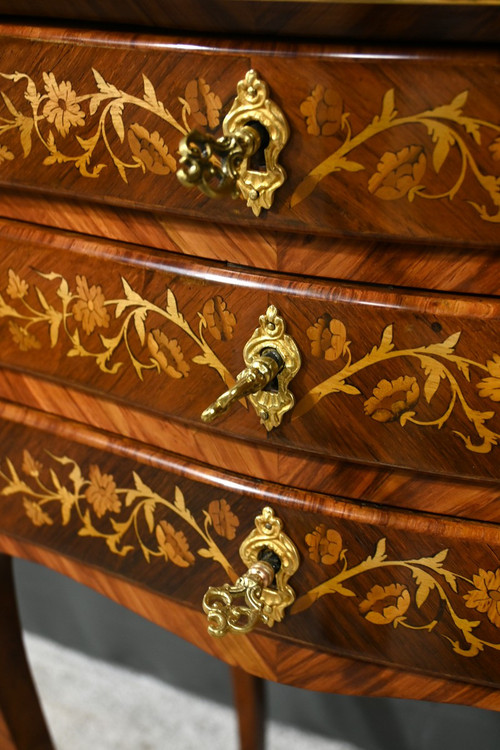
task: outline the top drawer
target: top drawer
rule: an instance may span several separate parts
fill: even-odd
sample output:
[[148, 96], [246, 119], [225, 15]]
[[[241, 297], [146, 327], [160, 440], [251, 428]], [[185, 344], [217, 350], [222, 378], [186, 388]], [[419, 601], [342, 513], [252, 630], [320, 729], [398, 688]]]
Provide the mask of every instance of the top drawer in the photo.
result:
[[[208, 219], [290, 230], [332, 234], [467, 241], [484, 245], [498, 243], [499, 206], [500, 117], [497, 101], [491, 94], [500, 81], [499, 60], [497, 54], [384, 54], [302, 45], [165, 39], [4, 27], [0, 41], [0, 185]], [[269, 86], [272, 98], [285, 113], [291, 135], [279, 158], [288, 178], [275, 193], [273, 206], [256, 218], [242, 200], [215, 201], [181, 186], [176, 179], [179, 140], [193, 127], [222, 136], [222, 123], [235, 98], [237, 85], [252, 67]]]

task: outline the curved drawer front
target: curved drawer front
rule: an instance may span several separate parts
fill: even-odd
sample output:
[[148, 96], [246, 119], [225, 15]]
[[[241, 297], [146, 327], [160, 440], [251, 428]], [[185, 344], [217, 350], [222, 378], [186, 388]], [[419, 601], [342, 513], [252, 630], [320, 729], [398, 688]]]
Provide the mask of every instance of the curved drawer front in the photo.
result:
[[[500, 304], [497, 300], [397, 292], [237, 271], [202, 263], [193, 264], [172, 256], [167, 260], [159, 253], [4, 224], [1, 230], [0, 364], [56, 379], [171, 417], [180, 418], [206, 430], [206, 440], [213, 431], [248, 439], [365, 462], [398, 466], [452, 475], [498, 478], [500, 473], [498, 458], [500, 377]], [[301, 354], [302, 366], [290, 385], [296, 404], [284, 417], [282, 424], [268, 433], [248, 400], [240, 399], [228, 414], [204, 428], [200, 419], [201, 412], [235, 381], [238, 372], [244, 368], [243, 349], [270, 304], [276, 306]]]
[[[1, 421], [0, 526], [3, 533], [39, 545], [114, 574], [198, 609], [206, 588], [234, 580], [246, 571], [237, 551], [265, 505], [272, 507], [299, 551], [299, 569], [289, 581], [298, 597], [271, 631], [263, 625], [261, 632], [342, 655], [497, 686], [499, 682], [500, 616], [499, 528], [492, 526], [365, 507], [320, 495], [309, 495], [226, 475], [72, 425], [39, 416], [39, 429], [9, 421]], [[2, 416], [14, 419], [16, 408], [2, 403]]]
[[[331, 48], [267, 44], [239, 44], [115, 36], [30, 29], [23, 33], [6, 27], [0, 39], [0, 80], [2, 132], [0, 147], [0, 184], [220, 221], [242, 222], [257, 226], [335, 234], [447, 239], [497, 245], [499, 236], [498, 172], [500, 113], [492, 93], [500, 75], [497, 56], [463, 54], [383, 55]], [[273, 207], [256, 218], [243, 201], [214, 201], [180, 186], [176, 178], [179, 141], [190, 129], [199, 128], [220, 137], [223, 119], [230, 110], [238, 84], [253, 67], [270, 87], [273, 100], [283, 109], [292, 134], [279, 159], [289, 177], [275, 194]]]

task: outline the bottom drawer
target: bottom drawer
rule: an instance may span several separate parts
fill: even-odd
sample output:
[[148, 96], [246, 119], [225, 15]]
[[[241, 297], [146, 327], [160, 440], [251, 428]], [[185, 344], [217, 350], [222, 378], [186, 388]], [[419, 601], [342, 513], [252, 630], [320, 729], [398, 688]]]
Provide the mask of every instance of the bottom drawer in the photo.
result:
[[271, 506], [298, 549], [301, 563], [290, 581], [297, 598], [271, 630], [260, 624], [261, 633], [316, 650], [385, 665], [492, 686], [500, 686], [500, 527], [366, 505], [263, 483], [212, 469], [127, 441], [4, 403], [0, 405], [0, 533], [45, 548], [109, 573], [199, 610], [206, 588], [234, 580], [245, 571], [238, 548], [254, 527], [254, 521], [265, 506]]

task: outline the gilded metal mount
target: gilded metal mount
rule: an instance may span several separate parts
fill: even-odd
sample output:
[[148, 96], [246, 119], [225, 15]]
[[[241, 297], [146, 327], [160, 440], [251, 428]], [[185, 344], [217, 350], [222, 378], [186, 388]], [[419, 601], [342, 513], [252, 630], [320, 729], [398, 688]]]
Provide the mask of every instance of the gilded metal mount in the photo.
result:
[[209, 587], [203, 599], [203, 609], [208, 617], [208, 633], [215, 637], [221, 637], [229, 632], [245, 634], [251, 631], [257, 624], [262, 623], [272, 626], [283, 619], [284, 610], [295, 601], [295, 593], [287, 581], [297, 571], [299, 564], [299, 557], [297, 549], [291, 540], [282, 530], [282, 521], [274, 515], [272, 508], [266, 506], [255, 520], [255, 527], [241, 545], [239, 553], [248, 570], [233, 585], [226, 583], [219, 587]]
[[201, 419], [205, 422], [210, 422], [225, 413], [233, 403], [244, 397], [248, 397], [260, 418], [260, 422], [265, 426], [268, 431], [280, 425], [284, 414], [293, 407], [295, 400], [288, 388], [289, 383], [299, 370], [301, 362], [300, 354], [293, 338], [286, 334], [284, 321], [278, 314], [276, 306], [270, 305], [265, 315], [260, 316], [260, 324], [246, 344], [243, 353], [246, 368], [238, 374], [235, 385], [223, 394], [201, 414]]
[[222, 124], [223, 136], [219, 138], [194, 130], [182, 139], [179, 146], [180, 166], [177, 175], [181, 183], [187, 187], [195, 186], [211, 198], [229, 195], [243, 198], [257, 217], [262, 208], [269, 209], [272, 204], [275, 190], [282, 185], [286, 178], [286, 174], [282, 166], [278, 164], [278, 156], [289, 138], [289, 128], [281, 109], [269, 98], [267, 84], [259, 78], [253, 69], [237, 85], [237, 95]]

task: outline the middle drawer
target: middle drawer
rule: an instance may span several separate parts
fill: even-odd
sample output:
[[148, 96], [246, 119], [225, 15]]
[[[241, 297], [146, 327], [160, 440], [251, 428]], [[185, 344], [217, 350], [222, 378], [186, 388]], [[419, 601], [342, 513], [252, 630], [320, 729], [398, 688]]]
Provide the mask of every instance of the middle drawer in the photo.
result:
[[[181, 419], [209, 433], [215, 431], [239, 438], [351, 460], [475, 478], [500, 478], [500, 466], [496, 454], [500, 428], [498, 402], [500, 391], [500, 302], [496, 299], [422, 293], [267, 274], [179, 258], [154, 251], [2, 222], [0, 226], [0, 308], [1, 364], [91, 391], [175, 419]], [[243, 348], [271, 304], [276, 307], [301, 355], [301, 368], [289, 386], [296, 401], [279, 426], [267, 432], [247, 398], [238, 400], [227, 415], [205, 427], [199, 414], [233, 383], [244, 366]]]

